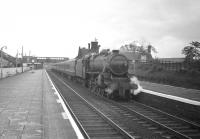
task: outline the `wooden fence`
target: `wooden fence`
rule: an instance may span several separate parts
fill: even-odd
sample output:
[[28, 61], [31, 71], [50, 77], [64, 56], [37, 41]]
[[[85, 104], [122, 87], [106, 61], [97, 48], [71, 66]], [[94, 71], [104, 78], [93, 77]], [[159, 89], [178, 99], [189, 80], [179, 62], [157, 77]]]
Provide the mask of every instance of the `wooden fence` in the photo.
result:
[[156, 60], [152, 60], [154, 61], [141, 62], [137, 61], [136, 63], [135, 61], [135, 67], [141, 67], [152, 68], [169, 71], [174, 71], [189, 70], [193, 69], [196, 70], [200, 71], [200, 63], [199, 61], [191, 62], [178, 62], [170, 61]]

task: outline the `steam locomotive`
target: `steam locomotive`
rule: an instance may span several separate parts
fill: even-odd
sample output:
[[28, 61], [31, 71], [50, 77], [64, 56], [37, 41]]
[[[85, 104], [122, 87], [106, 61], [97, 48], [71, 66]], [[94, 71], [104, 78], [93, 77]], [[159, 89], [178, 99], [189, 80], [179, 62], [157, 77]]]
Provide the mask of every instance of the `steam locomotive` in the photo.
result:
[[129, 62], [125, 55], [119, 54], [119, 50], [114, 50], [111, 52], [107, 50], [106, 51], [99, 53], [89, 53], [79, 58], [73, 59], [59, 63], [56, 63], [51, 66], [52, 70], [59, 72], [63, 74], [69, 78], [69, 79], [74, 80], [81, 82], [84, 86], [88, 87], [92, 93], [95, 93], [112, 99], [117, 98], [121, 98], [129, 100], [133, 97], [134, 93], [138, 93], [140, 91], [139, 88], [139, 82], [138, 82], [136, 77], [129, 77], [128, 70], [129, 66]]

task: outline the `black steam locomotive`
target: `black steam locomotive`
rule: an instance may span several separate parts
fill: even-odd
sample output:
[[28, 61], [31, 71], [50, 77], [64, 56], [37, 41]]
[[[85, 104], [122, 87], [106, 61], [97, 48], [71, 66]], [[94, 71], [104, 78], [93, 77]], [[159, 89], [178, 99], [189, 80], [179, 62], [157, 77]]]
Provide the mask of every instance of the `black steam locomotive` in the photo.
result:
[[[118, 50], [114, 50], [111, 52], [107, 50], [103, 50], [105, 51], [100, 53], [96, 52], [91, 52], [79, 58], [69, 60], [64, 62], [58, 63], [52, 65], [52, 70], [59, 72], [66, 75], [67, 76], [72, 80], [80, 81], [82, 83], [87, 87], [89, 88], [92, 93], [96, 93], [100, 95], [105, 96], [112, 99], [118, 97], [126, 99], [130, 99], [132, 97], [136, 89], [138, 93], [138, 90], [139, 84], [136, 77], [129, 77], [128, 73], [129, 63], [128, 59], [123, 55], [121, 53], [120, 55]], [[87, 49], [92, 50], [90, 47]]]

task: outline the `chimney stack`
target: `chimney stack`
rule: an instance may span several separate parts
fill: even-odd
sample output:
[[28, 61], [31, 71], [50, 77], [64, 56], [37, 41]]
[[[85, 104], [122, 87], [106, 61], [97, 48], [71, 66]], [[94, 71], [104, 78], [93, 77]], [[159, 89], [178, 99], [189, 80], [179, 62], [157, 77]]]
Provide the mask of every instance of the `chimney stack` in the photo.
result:
[[151, 54], [151, 52], [152, 46], [150, 45], [148, 45], [148, 53]]
[[117, 55], [115, 54], [119, 54], [119, 50], [112, 50], [112, 54]]

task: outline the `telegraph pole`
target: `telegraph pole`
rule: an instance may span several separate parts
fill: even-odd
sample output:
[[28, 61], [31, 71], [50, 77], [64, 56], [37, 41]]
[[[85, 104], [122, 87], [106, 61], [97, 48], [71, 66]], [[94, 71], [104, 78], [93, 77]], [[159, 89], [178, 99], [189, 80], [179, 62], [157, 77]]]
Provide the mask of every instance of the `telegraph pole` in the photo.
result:
[[23, 45], [22, 47], [22, 73], [23, 71]]
[[16, 74], [17, 72], [17, 66], [18, 62], [17, 64], [18, 60], [18, 51], [17, 49], [16, 60], [16, 66], [15, 64], [16, 68]]
[[[28, 63], [30, 64], [31, 62], [31, 51], [29, 49], [29, 56]], [[29, 65], [29, 66], [30, 66], [30, 65]]]

